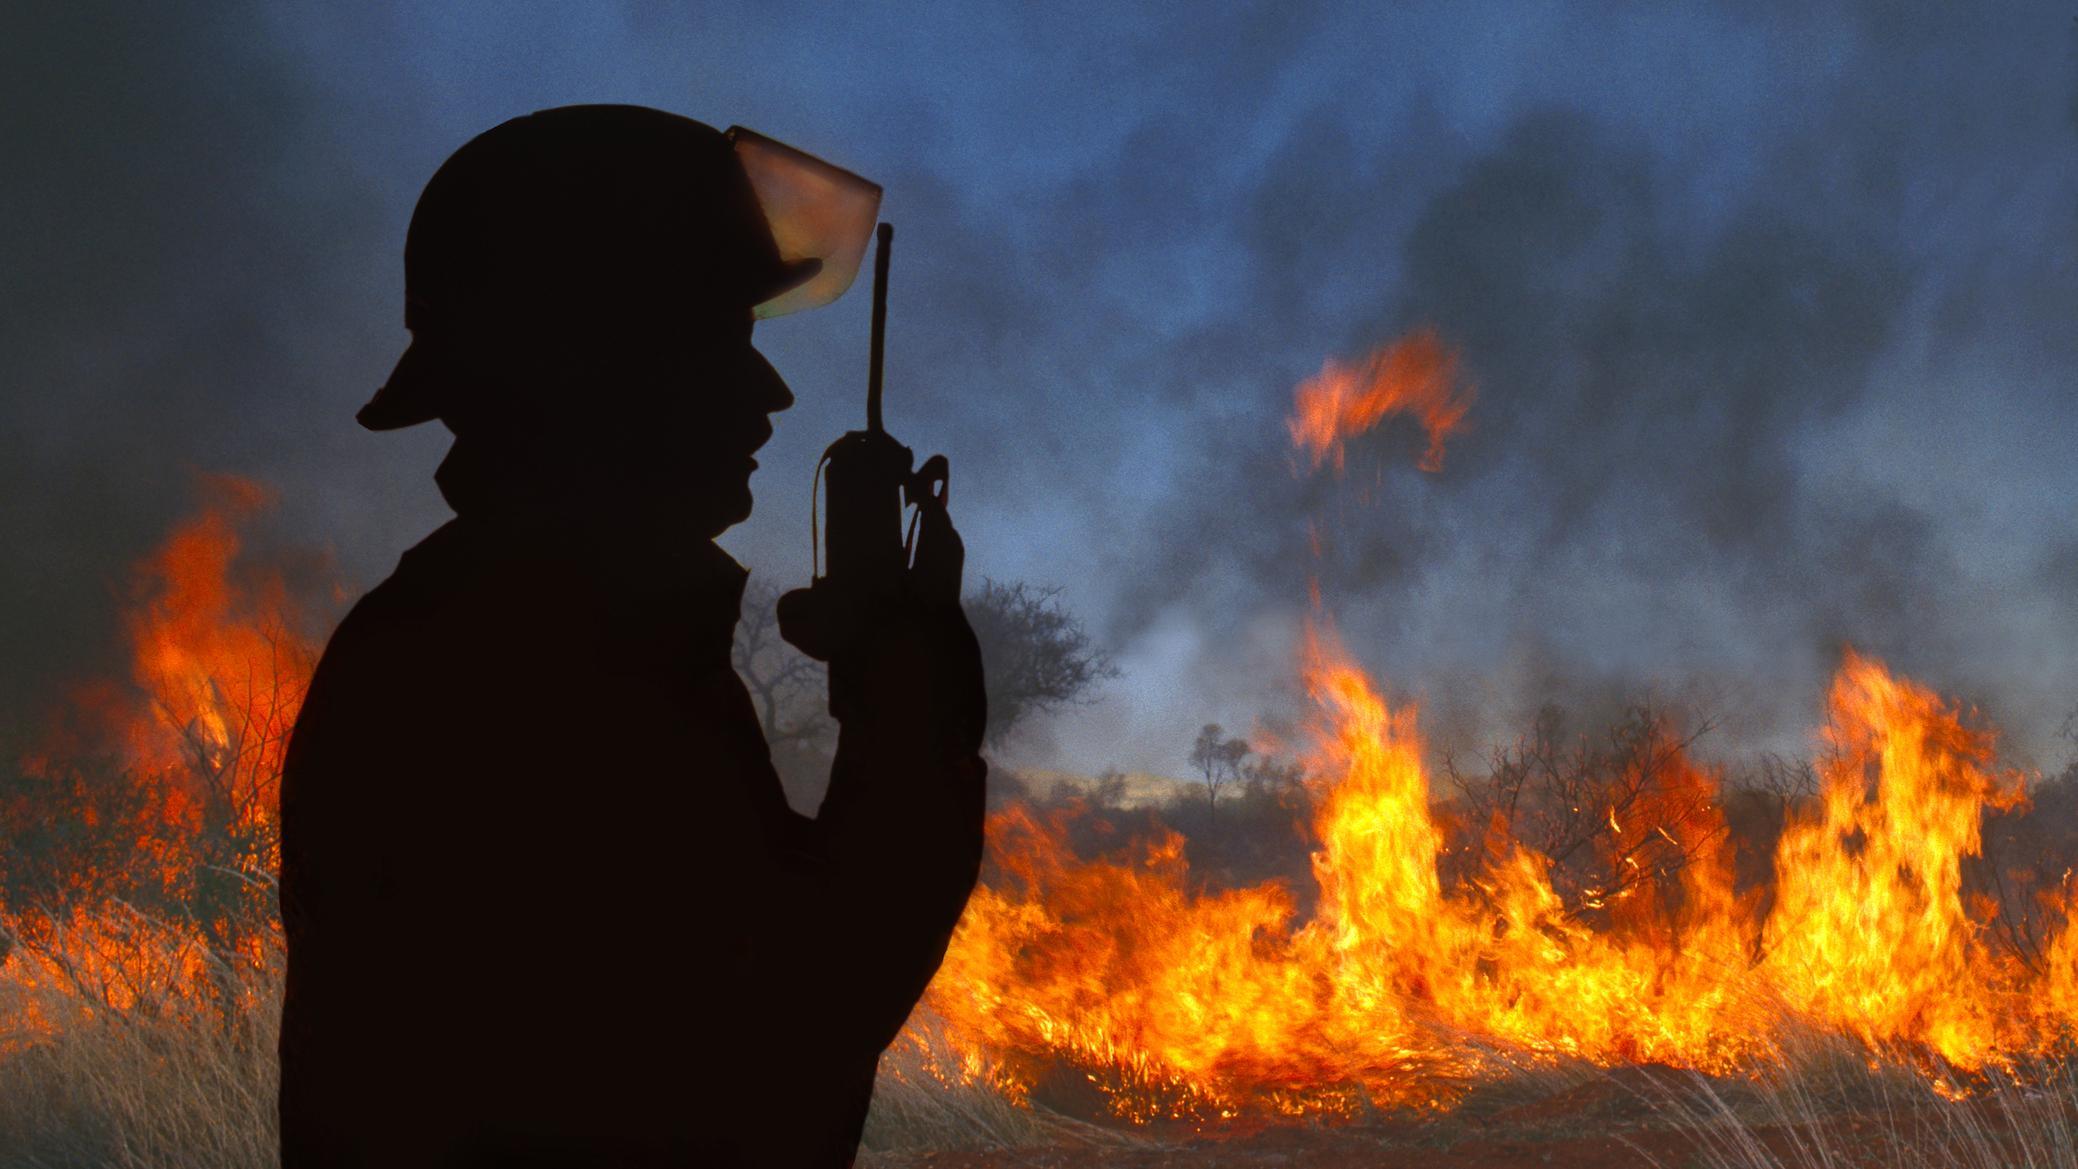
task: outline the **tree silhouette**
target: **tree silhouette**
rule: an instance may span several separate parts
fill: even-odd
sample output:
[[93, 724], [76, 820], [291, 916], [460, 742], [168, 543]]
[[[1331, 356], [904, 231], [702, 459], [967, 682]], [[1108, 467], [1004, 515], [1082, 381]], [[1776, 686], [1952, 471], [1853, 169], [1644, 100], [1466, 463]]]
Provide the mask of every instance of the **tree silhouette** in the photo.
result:
[[1239, 737], [1227, 737], [1221, 725], [1213, 723], [1202, 727], [1194, 743], [1189, 762], [1203, 774], [1207, 793], [1208, 819], [1216, 820], [1219, 792], [1240, 777], [1242, 763], [1252, 751], [1247, 742]]
[[966, 597], [964, 605], [982, 651], [989, 709], [986, 737], [995, 746], [1032, 715], [1087, 701], [1099, 682], [1118, 676], [1118, 669], [1094, 646], [1080, 624], [1061, 603], [1062, 587], [987, 580], [979, 591]]
[[[1119, 673], [1062, 602], [1063, 588], [986, 580], [981, 589], [965, 597], [964, 607], [981, 648], [988, 699], [987, 743], [996, 747], [1033, 715], [1088, 701], [1097, 685]], [[826, 709], [826, 671], [780, 638], [776, 616], [777, 589], [753, 582], [746, 590], [734, 645], [733, 662], [749, 690], [783, 777], [794, 771], [826, 771], [835, 731]]]

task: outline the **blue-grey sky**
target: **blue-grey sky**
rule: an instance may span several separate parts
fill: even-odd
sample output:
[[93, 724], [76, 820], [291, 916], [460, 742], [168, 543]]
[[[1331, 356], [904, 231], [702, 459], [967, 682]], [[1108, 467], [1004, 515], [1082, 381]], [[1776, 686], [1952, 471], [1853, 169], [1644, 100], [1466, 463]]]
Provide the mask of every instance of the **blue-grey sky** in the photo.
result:
[[[1025, 763], [1177, 770], [1200, 722], [1244, 726], [1289, 704], [1312, 522], [1333, 533], [1322, 583], [1349, 646], [1460, 749], [1507, 732], [1550, 697], [1587, 708], [1648, 691], [1714, 712], [1722, 750], [1800, 748], [1841, 645], [1852, 642], [1993, 713], [2024, 762], [2060, 763], [2057, 727], [2078, 696], [2078, 90], [2078, 25], [2069, 6], [1909, 4], [926, 5], [79, 2], [11, 14], [0, 58], [0, 611], [7, 637], [0, 691], [16, 719], [62, 678], [106, 667], [122, 573], [187, 507], [194, 470], [236, 471], [279, 488], [278, 533], [331, 549], [348, 580], [366, 586], [446, 514], [430, 481], [446, 432], [369, 435], [350, 420], [403, 346], [400, 243], [419, 186], [454, 146], [510, 115], [573, 101], [633, 101], [760, 129], [883, 181], [898, 236], [889, 342], [890, 426], [915, 448], [949, 453], [972, 574], [1058, 585], [1125, 671], [1101, 702], [1034, 728], [1011, 753]], [[1402, 422], [1359, 444], [1350, 471], [1368, 496], [1292, 475], [1282, 420], [1297, 380], [1426, 323], [1455, 347], [1480, 399], [1439, 476], [1414, 470], [1420, 436]], [[860, 413], [867, 307], [863, 288], [827, 310], [761, 325], [758, 340], [799, 394], [757, 476], [758, 514], [724, 542], [763, 578], [790, 585], [806, 575], [812, 458]]]

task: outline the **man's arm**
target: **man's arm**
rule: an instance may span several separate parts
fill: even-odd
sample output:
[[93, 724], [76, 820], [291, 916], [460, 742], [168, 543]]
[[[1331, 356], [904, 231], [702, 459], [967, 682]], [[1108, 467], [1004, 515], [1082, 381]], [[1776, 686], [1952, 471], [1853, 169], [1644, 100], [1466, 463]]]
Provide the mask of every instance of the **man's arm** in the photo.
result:
[[914, 606], [878, 625], [847, 664], [861, 684], [841, 729], [828, 792], [815, 820], [794, 819], [779, 843], [786, 874], [821, 940], [792, 938], [779, 943], [797, 954], [797, 965], [817, 972], [802, 992], [827, 1013], [826, 1027], [845, 1034], [843, 1045], [877, 1054], [895, 1035], [936, 970], [978, 874], [981, 859], [986, 767], [978, 754], [985, 713], [979, 653], [970, 629], [956, 605]]

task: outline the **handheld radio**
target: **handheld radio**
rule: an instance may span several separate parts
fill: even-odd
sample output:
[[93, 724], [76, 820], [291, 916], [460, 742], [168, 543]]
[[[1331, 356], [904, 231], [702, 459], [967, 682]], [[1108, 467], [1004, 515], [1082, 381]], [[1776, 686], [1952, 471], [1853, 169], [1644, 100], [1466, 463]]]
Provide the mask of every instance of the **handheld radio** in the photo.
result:
[[[906, 604], [958, 604], [963, 550], [946, 514], [950, 466], [943, 455], [933, 455], [917, 468], [912, 451], [885, 431], [882, 406], [885, 333], [892, 225], [882, 222], [877, 228], [866, 427], [843, 435], [827, 448], [818, 465], [824, 516], [819, 529], [812, 515], [811, 530], [820, 540], [818, 571], [809, 590], [780, 614], [786, 638], [810, 656], [831, 663], [830, 690], [831, 713], [842, 720], [851, 705], [855, 685], [844, 666], [844, 651], [895, 606]], [[905, 529], [904, 515], [912, 506], [915, 510]]]

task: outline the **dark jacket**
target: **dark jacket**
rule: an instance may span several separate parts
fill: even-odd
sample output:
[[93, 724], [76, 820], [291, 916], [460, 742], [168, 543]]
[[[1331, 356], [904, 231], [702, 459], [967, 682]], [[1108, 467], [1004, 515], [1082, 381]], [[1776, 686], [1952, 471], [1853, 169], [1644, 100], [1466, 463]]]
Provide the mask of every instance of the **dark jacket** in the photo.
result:
[[284, 1166], [847, 1164], [856, 1147], [877, 1061], [935, 970], [979, 868], [983, 795], [978, 746], [979, 658], [958, 612], [939, 615], [906, 711], [843, 727], [829, 797], [813, 821], [788, 810], [746, 691], [729, 664], [744, 571], [710, 542], [680, 547], [594, 524], [467, 511], [405, 555], [396, 573], [354, 607], [325, 650], [293, 737], [282, 783], [282, 903], [290, 956], [281, 1041]]

